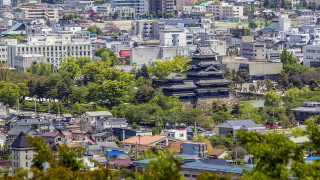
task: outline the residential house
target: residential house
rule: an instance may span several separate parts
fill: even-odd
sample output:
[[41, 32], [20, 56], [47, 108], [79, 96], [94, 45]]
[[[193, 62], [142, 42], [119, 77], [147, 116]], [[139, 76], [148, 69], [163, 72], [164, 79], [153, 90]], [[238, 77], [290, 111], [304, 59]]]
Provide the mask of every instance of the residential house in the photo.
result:
[[[226, 175], [232, 174], [232, 177], [236, 178], [240, 178], [243, 174], [244, 169], [251, 172], [252, 168], [241, 167], [231, 166], [226, 160], [222, 159], [206, 159], [202, 160], [196, 159], [199, 157], [193, 157], [189, 155], [178, 155], [178, 157], [181, 157], [183, 162], [188, 162], [186, 163], [185, 163], [181, 166], [182, 170], [182, 174], [183, 178], [190, 180], [192, 180], [196, 179], [198, 174], [203, 174], [203, 171], [205, 171], [213, 173], [217, 173], [221, 174]], [[143, 159], [145, 160], [133, 161], [133, 167], [134, 165], [136, 171], [142, 171], [148, 168], [152, 159]]]
[[94, 111], [90, 112], [87, 112], [81, 115], [81, 121], [84, 121], [85, 123], [92, 124], [96, 123], [97, 120], [104, 118], [111, 118], [112, 116], [112, 114], [108, 111]]
[[178, 139], [187, 140], [187, 130], [183, 129], [185, 130], [175, 129], [164, 129], [161, 134], [162, 135], [168, 136]]
[[101, 119], [97, 119], [96, 122], [95, 127], [96, 125], [96, 131], [99, 132], [105, 129], [116, 128], [126, 128], [128, 126], [127, 121], [125, 118], [103, 118]]
[[236, 134], [237, 130], [242, 129], [249, 132], [257, 132], [263, 134], [267, 133], [266, 132], [266, 128], [261, 124], [257, 124], [253, 121], [249, 119], [245, 119], [247, 120], [229, 120], [219, 125], [219, 133], [225, 135], [230, 134], [234, 136]]
[[315, 116], [320, 115], [320, 102], [305, 102], [304, 105], [296, 108], [290, 109], [292, 110], [294, 114], [296, 119], [298, 122], [303, 124], [305, 120], [311, 117], [317, 117]]
[[224, 158], [228, 151], [225, 149], [218, 148], [214, 148], [210, 151], [212, 152], [209, 154], [208, 153], [208, 157], [210, 154], [210, 157], [214, 159], [220, 159]]
[[119, 53], [119, 57], [118, 58], [121, 63], [124, 64], [127, 62], [125, 61], [129, 59], [130, 61], [130, 50], [120, 50]]
[[124, 152], [126, 151], [118, 147], [118, 145], [114, 142], [97, 142], [97, 144], [88, 146], [87, 150], [87, 154], [94, 155], [102, 155], [110, 151], [115, 150], [123, 150]]
[[40, 136], [42, 136], [42, 137], [46, 139], [46, 140], [49, 145], [53, 144], [51, 145], [55, 145], [61, 142], [64, 142], [64, 136], [61, 134], [54, 132], [46, 132]]
[[173, 142], [178, 142], [182, 140], [177, 139], [167, 136], [159, 135], [155, 135], [157, 136], [134, 136], [122, 141], [122, 147], [126, 148], [130, 148], [130, 149], [138, 145], [153, 146], [161, 146], [159, 147], [164, 148], [166, 147]]
[[122, 128], [118, 127], [120, 128], [115, 127], [117, 128], [112, 128], [112, 134], [117, 137], [120, 141], [124, 141], [126, 139], [130, 138], [134, 136], [152, 136], [152, 132], [150, 131], [137, 131], [132, 129], [126, 128]]
[[207, 149], [207, 145], [206, 143], [194, 142], [183, 142], [182, 145], [182, 154], [189, 155], [198, 155], [198, 157], [206, 159], [207, 157], [208, 152]]
[[13, 126], [8, 133], [7, 132], [8, 138], [9, 140], [13, 140], [17, 138], [20, 133], [22, 132], [27, 135], [34, 136], [32, 137], [36, 137], [40, 136], [39, 132], [32, 128], [27, 126]]
[[24, 118], [26, 119], [21, 119], [11, 123], [10, 126], [12, 127], [17, 126], [21, 126], [30, 127], [35, 130], [39, 132], [41, 134], [52, 131], [52, 123], [49, 119], [37, 118]]
[[113, 142], [118, 138], [115, 136], [111, 134], [113, 133], [108, 132], [102, 132], [94, 134], [93, 133], [92, 137], [95, 142]]

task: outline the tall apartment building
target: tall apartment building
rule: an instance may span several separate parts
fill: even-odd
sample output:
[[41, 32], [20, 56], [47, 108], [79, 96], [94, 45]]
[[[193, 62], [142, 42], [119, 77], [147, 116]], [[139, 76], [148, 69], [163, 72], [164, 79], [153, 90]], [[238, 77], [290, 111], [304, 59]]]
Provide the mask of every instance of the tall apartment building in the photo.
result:
[[174, 11], [184, 6], [187, 6], [189, 4], [189, 0], [149, 0], [149, 10], [150, 14], [155, 13], [153, 12], [158, 13], [158, 11], [162, 12], [162, 13], [166, 12], [168, 14], [173, 13], [171, 14], [175, 13]]
[[215, 19], [220, 20], [236, 20], [234, 21], [241, 20], [243, 17], [243, 6], [237, 6], [231, 5], [227, 3], [223, 3], [219, 4], [212, 4], [207, 7], [207, 11], [212, 12], [215, 18]]
[[52, 63], [56, 69], [59, 68], [63, 59], [71, 56], [75, 58], [83, 57], [88, 57], [92, 58], [92, 46], [90, 42], [83, 39], [79, 39], [73, 40], [70, 35], [59, 35], [55, 36], [32, 36], [28, 37], [27, 43], [19, 43], [15, 45], [7, 45], [8, 61], [8, 66], [15, 67], [15, 59], [17, 55], [35, 54], [42, 55], [46, 57], [48, 62]]
[[125, 7], [134, 8], [135, 10], [136, 15], [143, 16], [147, 14], [148, 11], [149, 13], [149, 1], [147, 0], [111, 0], [111, 8], [121, 7]]
[[320, 67], [320, 45], [308, 45], [303, 47], [303, 65], [306, 65], [310, 67]]
[[54, 7], [35, 7], [31, 8], [21, 8], [22, 13], [22, 17], [24, 18], [33, 19], [50, 19], [48, 20], [53, 21], [58, 22], [59, 20], [58, 11], [59, 10]]
[[133, 21], [131, 27], [131, 35], [140, 35], [144, 38], [157, 39], [159, 39], [160, 35], [160, 32], [164, 30], [165, 28], [165, 22], [153, 21]]

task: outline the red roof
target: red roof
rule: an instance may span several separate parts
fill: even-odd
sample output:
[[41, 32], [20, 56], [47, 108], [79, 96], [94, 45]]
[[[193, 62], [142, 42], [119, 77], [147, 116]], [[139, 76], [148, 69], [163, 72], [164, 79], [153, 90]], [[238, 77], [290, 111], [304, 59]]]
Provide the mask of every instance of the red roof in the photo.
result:
[[0, 167], [4, 167], [8, 165], [7, 164], [11, 166], [11, 159], [7, 159], [9, 160], [0, 161]]
[[132, 160], [128, 159], [113, 159], [110, 161], [114, 161], [114, 166], [120, 167], [121, 166], [128, 166], [132, 164]]
[[52, 138], [56, 137], [59, 133], [53, 132], [44, 132], [46, 133], [42, 134], [42, 137], [51, 137]]
[[121, 57], [130, 57], [130, 50], [120, 50], [119, 55]]

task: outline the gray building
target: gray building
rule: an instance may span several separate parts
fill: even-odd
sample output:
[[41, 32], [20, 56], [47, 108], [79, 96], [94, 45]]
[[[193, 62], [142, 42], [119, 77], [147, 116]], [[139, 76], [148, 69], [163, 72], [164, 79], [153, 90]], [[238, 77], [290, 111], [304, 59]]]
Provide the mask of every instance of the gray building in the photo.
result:
[[19, 55], [14, 58], [14, 68], [15, 68], [19, 71], [28, 71], [26, 70], [34, 65], [34, 64], [39, 63], [47, 63], [47, 58], [42, 55], [34, 54], [25, 54], [23, 55]]
[[1, 116], [5, 117], [9, 116], [9, 105], [6, 105], [2, 102], [0, 102], [0, 118]]
[[194, 142], [183, 142], [182, 145], [182, 154], [189, 155], [198, 155], [198, 157], [203, 158], [207, 158], [207, 145], [206, 143]]
[[304, 123], [305, 120], [311, 117], [316, 117], [314, 116], [320, 115], [320, 102], [305, 102], [304, 105], [296, 108], [293, 108], [292, 110], [295, 116], [296, 120], [300, 123]]
[[241, 54], [242, 56], [251, 60], [259, 60], [266, 59], [267, 52], [266, 49], [266, 44], [262, 43], [247, 42], [243, 42], [241, 45]]
[[20, 167], [27, 171], [28, 172], [28, 179], [29, 177], [30, 179], [33, 175], [33, 173], [29, 172], [28, 171], [30, 170], [32, 164], [33, 156], [33, 148], [29, 148], [30, 144], [26, 136], [22, 131], [12, 144], [11, 146], [12, 156], [12, 170], [13, 174], [17, 175], [18, 174], [17, 169]]
[[114, 128], [124, 128], [128, 126], [127, 121], [125, 118], [101, 118], [103, 119], [98, 119], [96, 122], [96, 130], [99, 132], [105, 129]]
[[140, 35], [144, 38], [157, 39], [159, 39], [159, 32], [164, 30], [165, 28], [165, 22], [153, 21], [146, 21], [141, 20], [137, 21], [133, 21], [131, 24], [131, 35]]
[[139, 65], [142, 64], [151, 65], [153, 60], [171, 59], [176, 56], [179, 55], [186, 56], [190, 56], [190, 53], [195, 51], [197, 46], [196, 45], [192, 45], [190, 46], [185, 46], [165, 47], [139, 47], [131, 48], [130, 51], [130, 64], [135, 63]]
[[237, 132], [237, 130], [241, 129], [250, 132], [257, 132], [263, 134], [267, 133], [266, 132], [266, 128], [261, 124], [257, 124], [253, 121], [249, 119], [245, 119], [247, 120], [229, 120], [223, 123], [219, 126], [219, 133], [225, 135], [230, 134], [234, 136]]

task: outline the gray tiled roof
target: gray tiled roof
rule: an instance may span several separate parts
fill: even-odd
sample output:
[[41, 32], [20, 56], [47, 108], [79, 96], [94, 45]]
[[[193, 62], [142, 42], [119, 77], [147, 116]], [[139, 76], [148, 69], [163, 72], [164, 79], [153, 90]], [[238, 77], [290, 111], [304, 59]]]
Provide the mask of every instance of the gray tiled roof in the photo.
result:
[[182, 80], [187, 78], [178, 72], [172, 72], [167, 76], [166, 75], [165, 79], [170, 80], [176, 80], [174, 79]]
[[26, 148], [30, 146], [30, 144], [26, 136], [23, 132], [22, 133], [21, 131], [19, 135], [11, 145], [11, 147], [16, 148]]
[[31, 130], [31, 127], [23, 126], [15, 126], [6, 134], [13, 136], [17, 136], [22, 132], [26, 133]]
[[229, 120], [225, 122], [229, 124], [232, 126], [244, 126], [242, 125], [248, 126], [257, 125], [255, 122], [249, 119], [244, 119], [246, 120]]
[[108, 111], [93, 111], [89, 112], [85, 112], [90, 116], [112, 116], [112, 114]]

